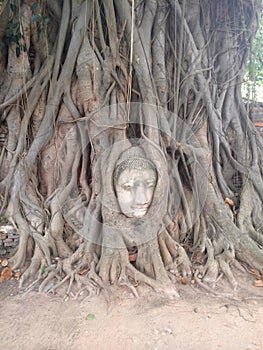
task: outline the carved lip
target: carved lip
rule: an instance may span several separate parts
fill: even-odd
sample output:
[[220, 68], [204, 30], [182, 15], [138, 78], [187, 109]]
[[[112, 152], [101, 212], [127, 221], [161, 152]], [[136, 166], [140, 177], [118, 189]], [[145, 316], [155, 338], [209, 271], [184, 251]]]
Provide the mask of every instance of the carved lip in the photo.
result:
[[146, 208], [133, 208], [133, 213], [136, 215], [142, 216], [146, 214], [148, 207], [144, 207]]
[[146, 211], [148, 209], [149, 205], [149, 204], [145, 205], [139, 206], [134, 206], [131, 208], [135, 211]]

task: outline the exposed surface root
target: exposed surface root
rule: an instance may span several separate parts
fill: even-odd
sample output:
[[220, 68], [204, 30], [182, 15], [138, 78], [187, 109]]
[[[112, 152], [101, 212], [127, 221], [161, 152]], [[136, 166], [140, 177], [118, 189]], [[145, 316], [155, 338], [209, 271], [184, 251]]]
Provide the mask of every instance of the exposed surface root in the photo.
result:
[[[233, 268], [241, 261], [263, 273], [263, 170], [262, 141], [256, 133], [244, 107], [240, 89], [251, 42], [255, 33], [262, 0], [210, 1], [204, 6], [197, 2], [193, 16], [192, 2], [180, 1], [140, 1], [134, 7], [134, 0], [76, 1], [65, 0], [57, 2], [45, 1], [39, 6], [31, 1], [16, 1], [19, 6], [11, 4], [9, 21], [0, 13], [1, 30], [0, 35], [0, 69], [4, 71], [4, 78], [0, 78], [0, 215], [4, 214], [20, 233], [20, 243], [16, 253], [10, 260], [10, 267], [22, 270], [21, 286], [30, 283], [25, 292], [38, 288], [41, 292], [56, 293], [64, 289], [66, 298], [104, 293], [109, 303], [113, 300], [111, 285], [127, 288], [137, 297], [136, 284], [144, 284], [156, 291], [177, 298], [178, 294], [176, 286], [178, 282], [193, 279], [204, 289], [212, 292], [218, 280], [225, 276], [235, 291], [238, 287]], [[156, 181], [147, 212], [142, 218], [132, 218], [123, 214], [115, 188], [115, 167], [122, 153], [133, 145], [140, 147], [156, 173]], [[128, 250], [132, 247], [136, 248], [136, 257], [130, 262]]]

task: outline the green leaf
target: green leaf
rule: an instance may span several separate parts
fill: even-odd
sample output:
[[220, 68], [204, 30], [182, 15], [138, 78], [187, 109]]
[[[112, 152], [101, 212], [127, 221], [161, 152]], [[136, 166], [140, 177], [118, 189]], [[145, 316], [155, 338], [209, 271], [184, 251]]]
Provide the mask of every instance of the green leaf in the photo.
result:
[[16, 48], [16, 57], [18, 58], [20, 55], [20, 48], [18, 45]]
[[48, 24], [50, 22], [50, 18], [46, 16], [43, 18], [43, 20], [44, 24]]
[[31, 6], [31, 10], [33, 11], [37, 10], [37, 9], [39, 5], [37, 2], [35, 4], [34, 2]]
[[86, 316], [86, 320], [91, 320], [95, 319], [95, 315], [91, 313], [90, 313]]
[[35, 14], [34, 16], [33, 14], [31, 18], [32, 22], [40, 22], [40, 21], [42, 17], [40, 14]]
[[44, 32], [44, 28], [42, 24], [39, 30], [39, 35], [43, 35], [45, 31]]
[[5, 216], [1, 215], [0, 216], [0, 222], [4, 222], [6, 220]]
[[8, 28], [5, 30], [5, 34], [7, 38], [9, 38], [11, 34], [11, 32], [10, 28]]
[[14, 4], [10, 4], [10, 7], [13, 13], [16, 13], [17, 9], [17, 6]]
[[18, 44], [19, 40], [16, 35], [11, 35], [9, 38], [10, 42], [14, 42], [14, 43]]
[[18, 42], [22, 37], [22, 36], [21, 32], [17, 32], [17, 34], [15, 36], [17, 39]]
[[9, 25], [9, 27], [15, 29], [19, 29], [19, 22], [10, 22]]

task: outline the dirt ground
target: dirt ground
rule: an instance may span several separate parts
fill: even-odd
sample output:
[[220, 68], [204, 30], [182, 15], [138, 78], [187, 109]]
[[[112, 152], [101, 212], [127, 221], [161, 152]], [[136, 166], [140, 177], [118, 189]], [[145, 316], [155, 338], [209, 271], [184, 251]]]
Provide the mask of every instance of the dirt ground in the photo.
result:
[[234, 294], [223, 281], [222, 286], [215, 288], [217, 292], [222, 291], [231, 293], [232, 297], [221, 297], [209, 295], [198, 287], [189, 285], [179, 285], [179, 290], [181, 298], [175, 301], [166, 299], [161, 295], [157, 295], [144, 287], [138, 287], [139, 297], [135, 299], [127, 290], [117, 290], [118, 297], [112, 305], [110, 311], [103, 295], [84, 300], [72, 300], [64, 301], [60, 295], [52, 296], [32, 292], [28, 294], [18, 290], [17, 281], [13, 280], [0, 284], [0, 350], [52, 350], [123, 349], [127, 350], [142, 349], [154, 349], [203, 350], [217, 349], [228, 350], [263, 350], [263, 288], [252, 287], [252, 278], [245, 277], [242, 281], [243, 286]]

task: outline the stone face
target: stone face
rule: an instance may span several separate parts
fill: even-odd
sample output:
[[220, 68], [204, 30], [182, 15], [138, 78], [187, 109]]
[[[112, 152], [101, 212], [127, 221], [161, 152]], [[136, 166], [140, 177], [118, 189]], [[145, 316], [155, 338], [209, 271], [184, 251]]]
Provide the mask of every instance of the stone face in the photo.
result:
[[157, 179], [155, 170], [149, 169], [145, 169], [141, 170], [135, 169], [130, 169], [128, 168], [121, 172], [119, 177], [115, 184], [115, 188], [118, 201], [122, 213], [128, 217], [132, 217], [141, 218], [146, 214], [148, 209], [151, 204], [156, 184]]
[[143, 150], [139, 147], [132, 147], [122, 153], [116, 164], [114, 179], [114, 186], [120, 210], [125, 216], [132, 218], [141, 218], [145, 216], [151, 204], [157, 181], [157, 173], [154, 164], [149, 160], [146, 157]]

